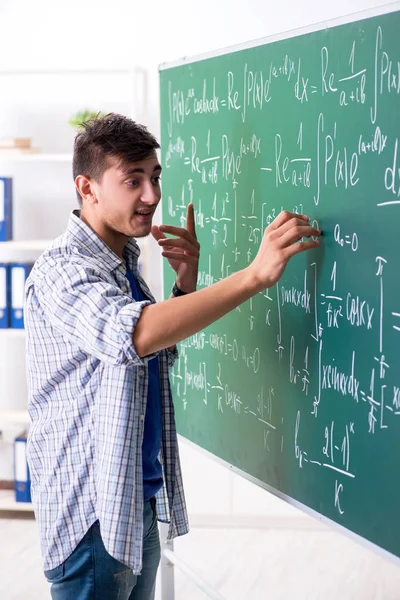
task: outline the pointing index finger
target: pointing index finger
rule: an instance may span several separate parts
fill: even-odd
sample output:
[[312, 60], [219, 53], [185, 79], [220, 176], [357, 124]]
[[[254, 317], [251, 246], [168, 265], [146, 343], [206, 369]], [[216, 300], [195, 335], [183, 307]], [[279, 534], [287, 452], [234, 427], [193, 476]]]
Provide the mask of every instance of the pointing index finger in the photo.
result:
[[194, 213], [194, 207], [193, 203], [190, 203], [187, 208], [186, 227], [187, 231], [194, 237], [196, 238], [195, 218]]

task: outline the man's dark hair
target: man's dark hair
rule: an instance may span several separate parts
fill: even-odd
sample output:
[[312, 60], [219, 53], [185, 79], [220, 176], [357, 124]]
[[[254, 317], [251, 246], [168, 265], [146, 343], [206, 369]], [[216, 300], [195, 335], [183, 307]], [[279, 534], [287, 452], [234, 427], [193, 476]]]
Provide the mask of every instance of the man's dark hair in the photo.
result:
[[[73, 175], [74, 181], [79, 174], [100, 182], [104, 172], [109, 167], [108, 158], [113, 157], [119, 159], [119, 167], [125, 167], [132, 163], [147, 159], [154, 151], [160, 147], [155, 137], [142, 125], [125, 116], [114, 113], [110, 113], [102, 117], [90, 119], [82, 125], [82, 130], [76, 135], [74, 143], [73, 166]], [[82, 205], [82, 198], [76, 189], [79, 204]]]

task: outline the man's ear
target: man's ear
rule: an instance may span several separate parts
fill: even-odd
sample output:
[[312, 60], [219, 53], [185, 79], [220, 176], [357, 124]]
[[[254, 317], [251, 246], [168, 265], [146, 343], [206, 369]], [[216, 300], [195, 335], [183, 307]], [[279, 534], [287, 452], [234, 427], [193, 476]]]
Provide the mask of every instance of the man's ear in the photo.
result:
[[97, 203], [97, 199], [94, 187], [94, 181], [91, 179], [83, 175], [78, 175], [75, 180], [75, 185], [81, 197], [89, 203], [93, 204]]

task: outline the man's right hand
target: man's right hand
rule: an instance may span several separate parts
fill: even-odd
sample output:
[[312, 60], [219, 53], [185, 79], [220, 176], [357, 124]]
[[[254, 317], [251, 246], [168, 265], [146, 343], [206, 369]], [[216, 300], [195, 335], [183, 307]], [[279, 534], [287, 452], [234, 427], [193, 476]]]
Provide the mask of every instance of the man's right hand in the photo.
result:
[[301, 242], [301, 237], [320, 236], [322, 232], [310, 226], [307, 217], [283, 211], [265, 231], [257, 256], [248, 267], [194, 293], [144, 307], [133, 334], [133, 342], [139, 356], [144, 357], [164, 348], [168, 348], [205, 328], [259, 292], [275, 284], [281, 276], [291, 256], [305, 250], [317, 247], [320, 242], [314, 241]]
[[271, 287], [280, 279], [289, 260], [294, 255], [304, 251], [318, 247], [320, 243], [318, 240], [300, 241], [302, 237], [320, 237], [321, 231], [310, 226], [308, 216], [296, 214], [286, 211], [282, 211], [278, 216], [265, 230], [261, 244], [257, 256], [247, 269], [252, 275], [259, 291]]

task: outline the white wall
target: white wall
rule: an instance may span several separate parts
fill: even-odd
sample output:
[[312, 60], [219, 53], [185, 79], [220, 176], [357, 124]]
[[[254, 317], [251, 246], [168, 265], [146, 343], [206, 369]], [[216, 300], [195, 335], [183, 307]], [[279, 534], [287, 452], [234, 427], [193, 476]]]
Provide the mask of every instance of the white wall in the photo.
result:
[[[267, 2], [263, 0], [206, 0], [194, 3], [187, 0], [160, 0], [144, 3], [122, 0], [107, 1], [101, 0], [71, 0], [63, 3], [52, 0], [3, 0], [0, 4], [0, 18], [2, 33], [0, 37], [0, 68], [99, 67], [127, 67], [138, 64], [149, 68], [150, 84], [150, 110], [148, 123], [155, 132], [159, 132], [157, 67], [159, 63], [232, 45], [374, 7], [382, 4], [377, 0], [337, 0], [330, 2], [315, 0]], [[209, 511], [218, 513], [233, 510], [240, 512], [254, 511], [260, 513], [270, 510], [287, 511], [278, 503], [274, 504], [270, 495], [204, 459], [194, 451], [182, 446], [182, 456], [187, 483], [189, 509], [196, 512]], [[154, 251], [151, 285], [159, 294], [160, 262]], [[49, 205], [49, 217], [43, 220], [43, 236], [48, 235], [52, 210]], [[23, 102], [29, 106], [31, 92], [27, 89]], [[0, 454], [0, 478], [5, 469]], [[54, 203], [58, 200], [55, 186]]]
[[130, 0], [116, 0], [111, 4], [105, 0], [71, 0], [63, 3], [50, 0], [37, 0], [33, 3], [28, 0], [2, 0], [0, 7], [0, 17], [3, 25], [0, 46], [1, 64], [8, 66], [94, 66], [111, 67], [138, 63], [152, 67], [162, 62], [239, 43], [378, 6], [383, 3], [375, 0], [337, 0], [331, 3], [314, 0], [304, 0], [300, 3], [290, 0], [268, 3], [263, 0], [249, 0], [245, 3], [233, 0], [204, 0], [200, 3], [181, 0], [155, 0], [150, 3], [135, 3]]

